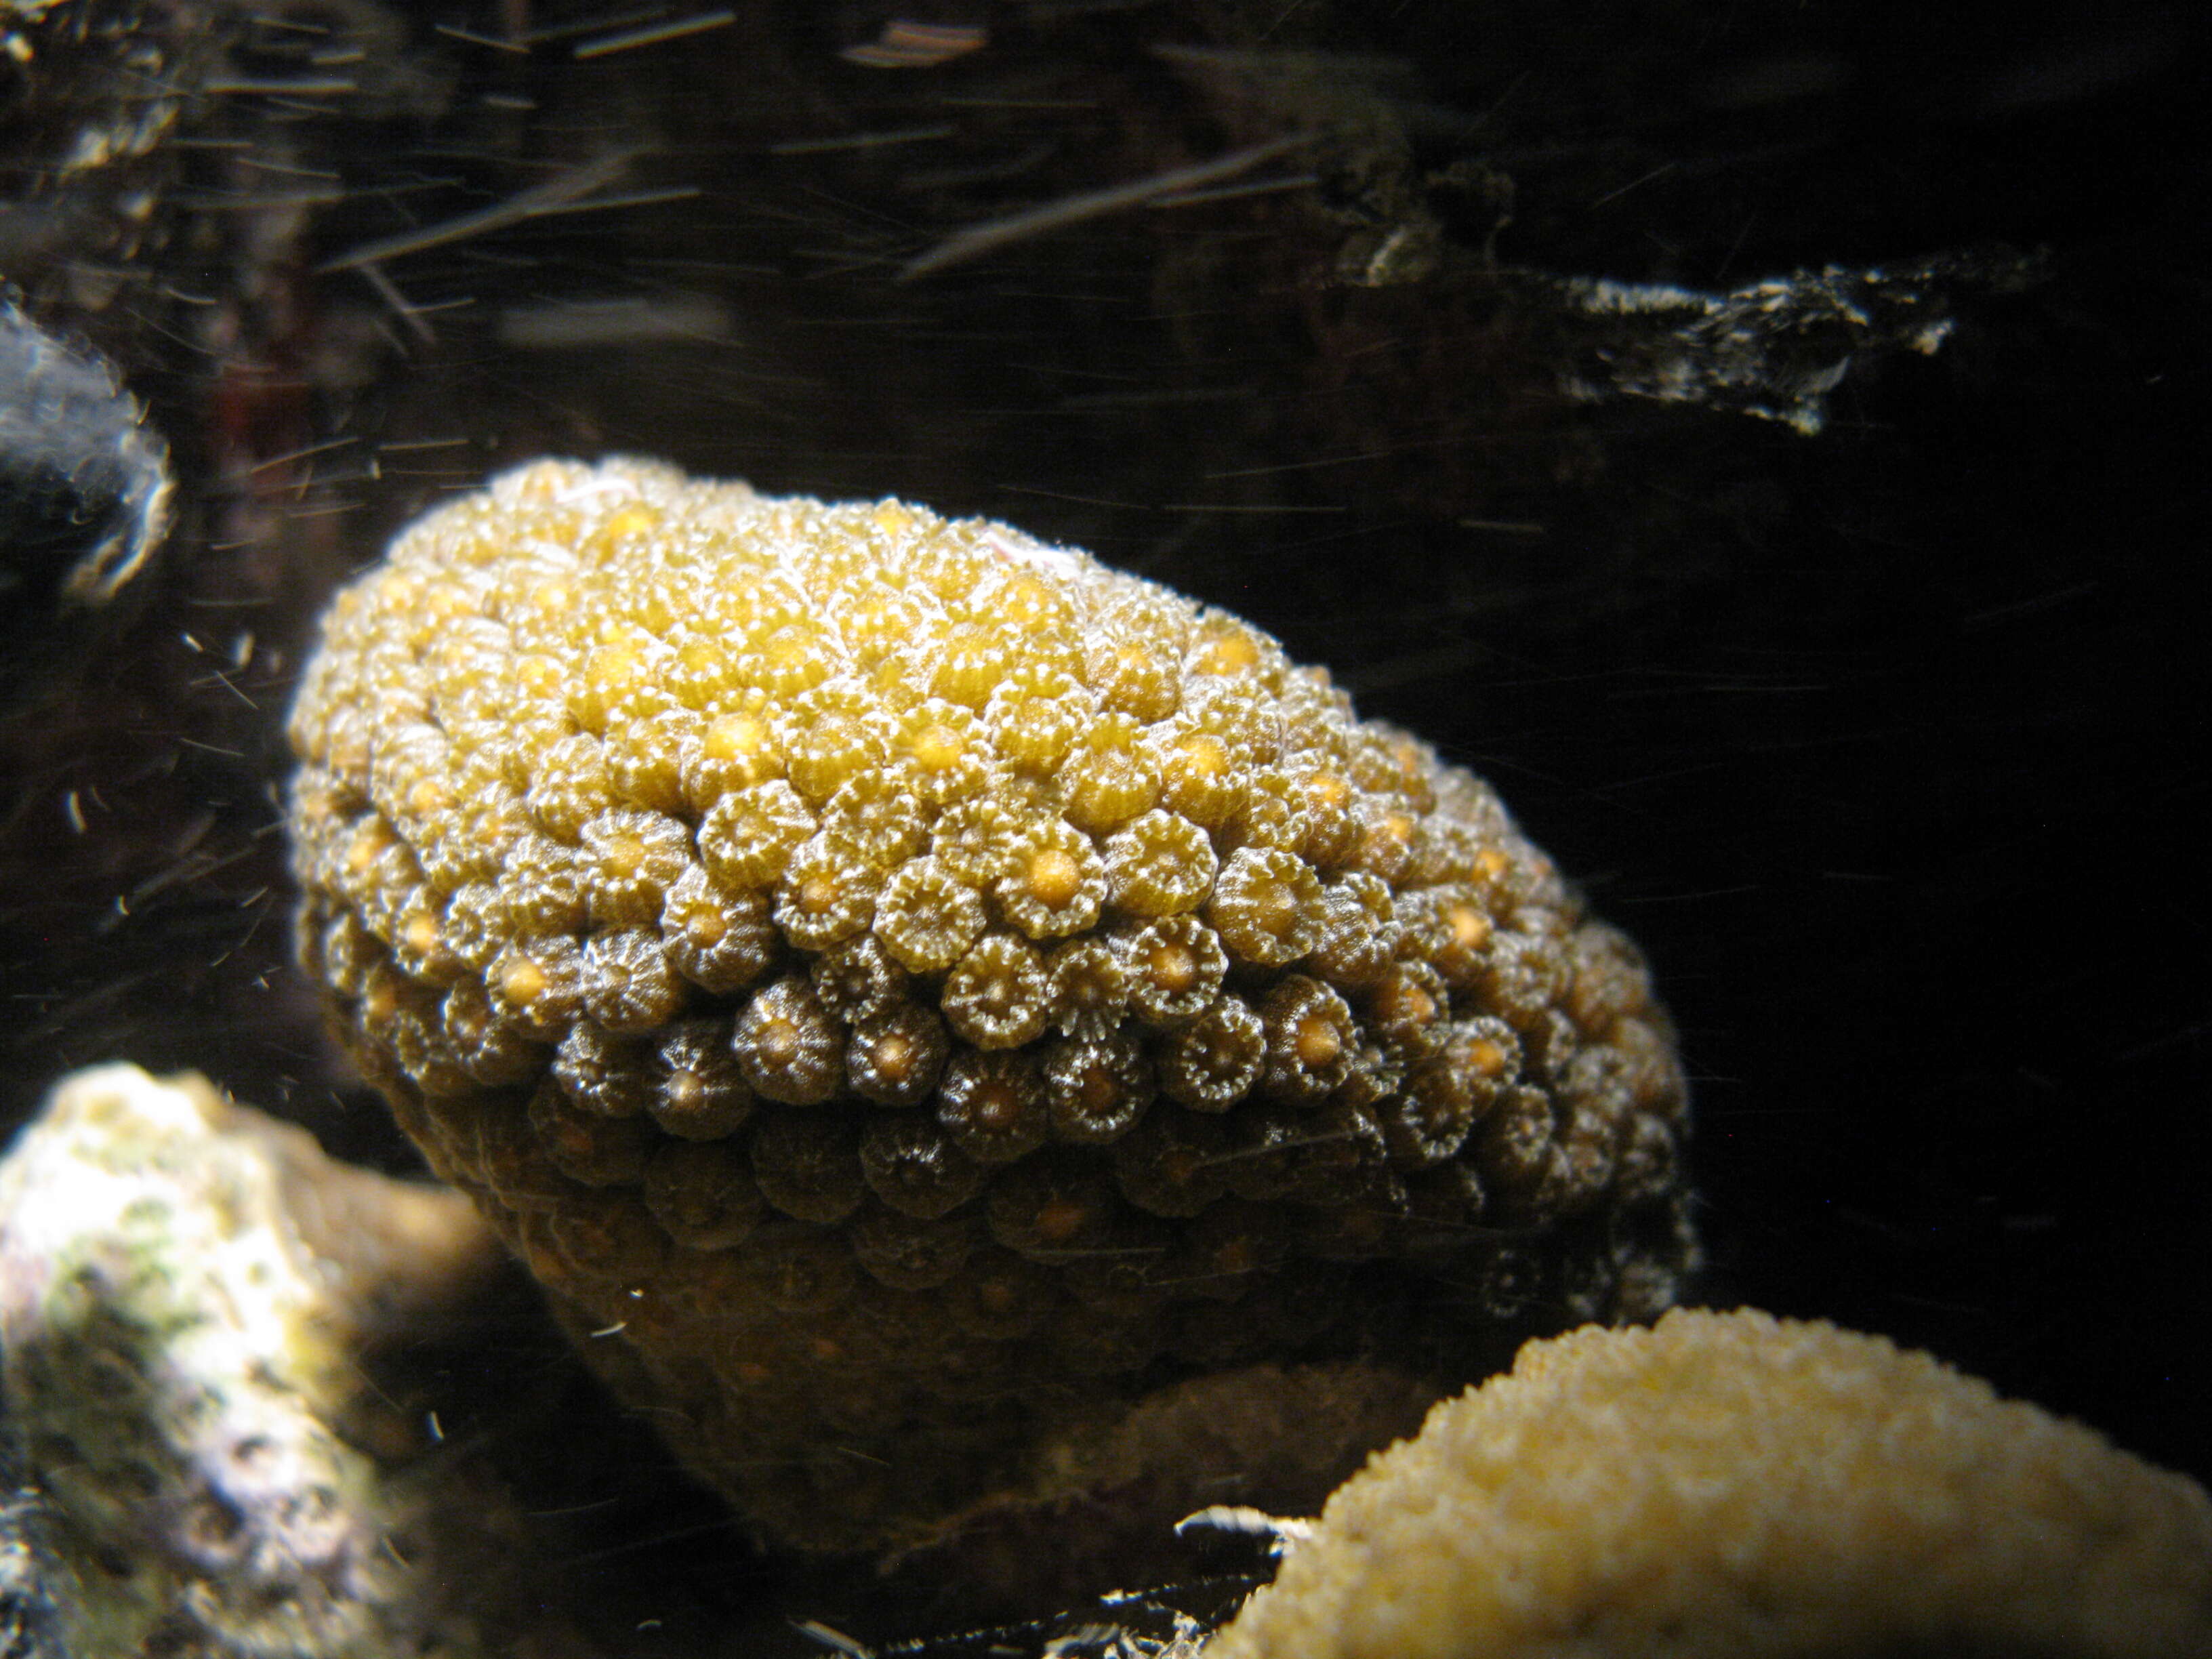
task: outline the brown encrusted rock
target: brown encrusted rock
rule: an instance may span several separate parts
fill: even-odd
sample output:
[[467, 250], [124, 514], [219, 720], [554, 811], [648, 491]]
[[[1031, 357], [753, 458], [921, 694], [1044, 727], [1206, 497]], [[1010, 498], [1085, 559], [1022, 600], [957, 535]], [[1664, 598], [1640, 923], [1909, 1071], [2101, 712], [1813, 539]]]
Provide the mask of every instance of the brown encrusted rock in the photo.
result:
[[589, 1346], [668, 1423], [671, 1441], [773, 1534], [831, 1548], [906, 1538], [995, 1492], [1032, 1487], [1056, 1442], [1089, 1433], [1174, 1378], [1264, 1362], [1355, 1355], [1447, 1384], [1486, 1370], [1528, 1331], [1657, 1312], [1691, 1253], [1678, 1166], [1686, 1095], [1668, 1027], [1633, 947], [1594, 921], [1482, 782], [1404, 734], [1357, 720], [1346, 696], [1241, 620], [988, 521], [946, 521], [899, 502], [828, 506], [614, 460], [533, 465], [423, 519], [332, 604], [291, 720], [301, 950], [352, 1051], [441, 1173], [469, 1190], [580, 1325], [613, 1331]]
[[2212, 1502], [2196, 1482], [2116, 1450], [2100, 1436], [1883, 1339], [1747, 1310], [1727, 1314], [1675, 1310], [1649, 1330], [1586, 1330], [1524, 1347], [1511, 1372], [1434, 1409], [1419, 1436], [1380, 1455], [1335, 1494], [1280, 1571], [1206, 1650], [1207, 1659], [1567, 1659], [1629, 1655], [1678, 1659], [1878, 1659], [1938, 1654], [1971, 1659], [2183, 1659], [2212, 1651]]

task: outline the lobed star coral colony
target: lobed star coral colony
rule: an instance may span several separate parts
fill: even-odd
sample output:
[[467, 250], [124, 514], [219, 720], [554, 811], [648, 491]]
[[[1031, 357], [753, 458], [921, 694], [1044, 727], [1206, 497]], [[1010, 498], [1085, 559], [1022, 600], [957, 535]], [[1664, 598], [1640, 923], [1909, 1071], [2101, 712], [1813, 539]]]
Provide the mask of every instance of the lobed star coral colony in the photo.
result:
[[1671, 1299], [1691, 1250], [1678, 1163], [1686, 1096], [1669, 1028], [1633, 947], [1593, 920], [1482, 781], [1382, 725], [1240, 619], [987, 520], [947, 521], [900, 502], [829, 506], [623, 460], [532, 465], [420, 520], [332, 604], [291, 719], [301, 951], [351, 1051], [441, 1176], [468, 1190], [580, 1327], [621, 1328], [588, 1346], [766, 1533], [826, 1548], [889, 1541], [1035, 1476], [1050, 1446], [1177, 1378], [1265, 1363], [1351, 1356], [1449, 1383], [1492, 1368], [1528, 1331], [1654, 1313]]

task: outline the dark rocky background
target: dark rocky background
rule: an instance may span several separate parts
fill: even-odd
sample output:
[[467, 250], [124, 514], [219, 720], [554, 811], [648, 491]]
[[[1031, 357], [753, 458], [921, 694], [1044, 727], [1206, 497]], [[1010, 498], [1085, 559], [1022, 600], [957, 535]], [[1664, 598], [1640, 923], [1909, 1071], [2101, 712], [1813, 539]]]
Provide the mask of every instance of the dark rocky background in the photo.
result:
[[[56, 599], [51, 499], [9, 473], [0, 756], [0, 1109], [16, 1120], [61, 1070], [110, 1056], [204, 1071], [357, 1157], [404, 1165], [407, 1152], [331, 1054], [291, 969], [276, 806], [283, 703], [319, 599], [422, 505], [540, 453], [643, 452], [781, 491], [889, 495], [1004, 518], [1239, 611], [1499, 785], [1534, 835], [1652, 955], [1696, 1076], [1709, 1299], [1826, 1316], [1924, 1346], [2168, 1464], [2212, 1475], [2197, 1340], [2205, 1320], [2208, 762], [2203, 477], [2212, 395], [2204, 276], [2185, 251], [2208, 191], [2202, 39], [2191, 9], [2141, 1], [2002, 15], [1869, 6], [1033, 0], [1031, 3], [674, 4], [63, 2], [1, 4], [0, 268], [27, 318], [112, 364], [167, 442], [177, 486], [167, 549], [114, 602], [88, 609]], [[1568, 394], [1667, 348], [1663, 327], [1593, 321], [1562, 283], [1580, 276], [1719, 292], [1810, 268], [1899, 270], [1929, 260], [1913, 302], [1954, 319], [1940, 353], [1860, 350], [1812, 436], [1729, 407]], [[932, 266], [969, 226], [1227, 157], [1210, 179]], [[712, 1512], [656, 1505], [647, 1530], [723, 1540]], [[1792, 338], [1819, 363], [1853, 341], [1832, 321]], [[635, 45], [628, 31], [713, 23]], [[590, 1451], [562, 1474], [592, 1491]]]

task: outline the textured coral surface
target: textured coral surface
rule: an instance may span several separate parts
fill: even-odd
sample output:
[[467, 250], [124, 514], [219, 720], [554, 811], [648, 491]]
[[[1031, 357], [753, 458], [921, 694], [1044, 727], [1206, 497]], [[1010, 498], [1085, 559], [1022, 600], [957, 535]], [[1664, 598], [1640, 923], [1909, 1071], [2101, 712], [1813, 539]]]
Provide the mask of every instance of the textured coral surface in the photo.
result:
[[1381, 1455], [1333, 1498], [1314, 1532], [1207, 1651], [1210, 1659], [1582, 1659], [1632, 1655], [1658, 1659], [1864, 1659], [1906, 1655], [2179, 1659], [2212, 1651], [2212, 1502], [2195, 1482], [2115, 1450], [2103, 1437], [1882, 1339], [1759, 1313], [1674, 1310], [1650, 1330], [1588, 1330], [1526, 1346], [1510, 1374], [1434, 1409], [1419, 1437]]
[[353, 1052], [441, 1174], [472, 1192], [629, 1390], [665, 1412], [671, 1439], [771, 1532], [828, 1547], [880, 1540], [1036, 1475], [1039, 1450], [1178, 1376], [1264, 1361], [1352, 1355], [1443, 1379], [1476, 1375], [1528, 1330], [1655, 1312], [1670, 1299], [1689, 1251], [1678, 1164], [1686, 1100], [1669, 1030], [1632, 946], [1592, 920], [1481, 781], [1401, 733], [1357, 720], [1344, 696], [1243, 621], [988, 521], [949, 522], [900, 502], [827, 506], [619, 461], [533, 465], [423, 519], [333, 604], [292, 717], [301, 948]]

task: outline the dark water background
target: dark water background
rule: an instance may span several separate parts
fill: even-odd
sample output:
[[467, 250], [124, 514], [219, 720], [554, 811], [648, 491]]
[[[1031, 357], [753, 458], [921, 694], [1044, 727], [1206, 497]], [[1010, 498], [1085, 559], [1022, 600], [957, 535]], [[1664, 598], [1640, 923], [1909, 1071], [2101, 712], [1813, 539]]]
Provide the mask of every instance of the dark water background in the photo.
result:
[[[177, 528], [133, 615], [70, 619], [18, 599], [5, 619], [11, 659], [39, 665], [0, 728], [0, 1087], [11, 1121], [64, 1068], [110, 1057], [204, 1071], [357, 1156], [404, 1168], [410, 1156], [325, 1048], [290, 967], [274, 799], [287, 690], [319, 598], [422, 505], [534, 454], [643, 452], [776, 490], [910, 498], [1005, 519], [1242, 612], [1499, 787], [1528, 830], [1650, 953], [1693, 1072], [1709, 1299], [1827, 1317], [1928, 1348], [2165, 1463], [2212, 1475], [2204, 1379], [2208, 961], [2207, 285], [2194, 246], [2209, 179], [2198, 41], [2188, 8], [2085, 5], [2003, 27], [1873, 7], [978, 4], [735, 7], [727, 23], [661, 45], [577, 57], [620, 21], [586, 5], [219, 11], [209, 46], [116, 6], [42, 52], [12, 89], [0, 265], [40, 320], [108, 354], [170, 442]], [[2033, 282], [1960, 286], [1943, 350], [1858, 361], [1816, 435], [1699, 407], [1562, 396], [1562, 366], [1585, 347], [1528, 272], [1725, 289], [1813, 266], [1870, 267], [1996, 246], [2042, 260]], [[1106, 214], [907, 281], [902, 269], [967, 224], [1284, 138], [1310, 136], [1214, 184], [1267, 188]], [[131, 112], [116, 55], [150, 46], [192, 96], [147, 155], [85, 174], [60, 167], [69, 135]], [[984, 33], [981, 49], [936, 65], [875, 69], [839, 58], [902, 16]], [[360, 264], [350, 256], [550, 185], [538, 210]], [[340, 71], [302, 56], [302, 27], [362, 53]], [[351, 92], [251, 90], [322, 74]], [[1429, 261], [1377, 265], [1395, 230]]]

